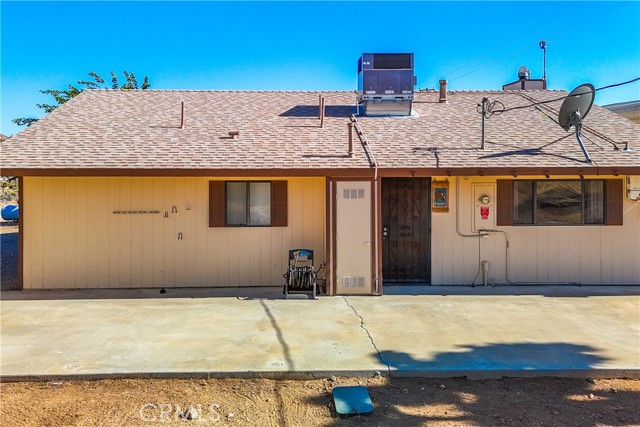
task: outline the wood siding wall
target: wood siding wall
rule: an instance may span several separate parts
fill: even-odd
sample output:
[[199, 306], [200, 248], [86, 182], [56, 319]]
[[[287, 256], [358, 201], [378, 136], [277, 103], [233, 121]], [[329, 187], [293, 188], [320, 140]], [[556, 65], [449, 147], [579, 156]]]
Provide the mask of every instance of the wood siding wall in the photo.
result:
[[[514, 282], [571, 282], [585, 284], [640, 284], [640, 204], [623, 199], [623, 226], [590, 225], [580, 226], [499, 226], [495, 227], [507, 233], [510, 241], [509, 254], [509, 279]], [[482, 284], [483, 276], [479, 268], [479, 261], [489, 261], [489, 283], [506, 284], [505, 236], [500, 233], [493, 233], [487, 238], [463, 238], [456, 233], [456, 177], [450, 177], [450, 208], [448, 213], [432, 213], [432, 284], [470, 284], [476, 276], [475, 284]], [[473, 206], [472, 183], [496, 183], [496, 177], [459, 177], [459, 229], [462, 234], [472, 234]], [[621, 179], [624, 177], [604, 176], [585, 176], [585, 179]], [[552, 179], [577, 179], [577, 176], [551, 176]], [[526, 179], [545, 179], [544, 175]], [[501, 203], [497, 200], [498, 209]]]
[[[84, 177], [76, 178], [24, 177], [25, 205], [22, 229], [24, 236], [24, 288], [116, 288], [171, 287], [268, 286], [282, 285], [289, 249], [303, 247], [316, 251], [317, 265], [325, 259], [325, 182], [323, 178], [288, 178], [288, 227], [243, 227], [209, 228], [209, 181], [221, 178], [181, 177], [155, 178]], [[114, 214], [113, 211], [146, 211], [157, 210], [160, 214]], [[171, 213], [174, 205], [178, 213]], [[257, 180], [270, 178], [249, 178]]]

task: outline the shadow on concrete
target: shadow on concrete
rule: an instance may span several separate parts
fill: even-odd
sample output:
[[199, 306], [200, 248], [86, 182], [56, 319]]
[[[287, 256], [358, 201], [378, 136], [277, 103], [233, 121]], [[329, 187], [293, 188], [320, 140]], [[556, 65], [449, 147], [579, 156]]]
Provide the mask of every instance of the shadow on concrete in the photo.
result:
[[401, 285], [385, 286], [384, 295], [397, 295], [412, 296], [428, 295], [445, 296], [462, 295], [485, 296], [489, 297], [502, 295], [513, 296], [537, 295], [547, 297], [572, 297], [570, 298], [597, 296], [635, 296], [640, 295], [640, 285], [551, 285], [514, 285], [482, 286], [457, 285], [451, 286], [425, 285]]
[[1, 292], [0, 300], [63, 300], [86, 299], [145, 299], [196, 298], [231, 298], [243, 300], [269, 300], [284, 299], [281, 285], [271, 287], [239, 287], [217, 288], [164, 288], [165, 292], [161, 294], [161, 288], [106, 289], [63, 289], [41, 290], [25, 290], [14, 292]]
[[289, 347], [276, 320], [268, 306], [261, 299], [260, 303], [270, 321], [273, 328], [276, 332], [277, 339], [282, 348], [283, 356], [287, 364], [287, 368], [291, 371], [295, 371], [295, 363], [291, 356]]
[[[31, 289], [13, 292], [10, 286], [12, 277], [10, 270], [4, 271], [4, 254], [3, 257], [3, 291], [0, 295], [0, 300], [62, 300], [85, 299], [147, 299], [170, 298], [233, 298], [241, 300], [278, 300], [285, 299], [282, 290], [282, 286], [256, 287], [235, 287], [213, 288], [202, 287], [186, 288], [165, 288], [165, 292], [161, 294], [161, 288], [94, 289], [65, 289], [39, 290]], [[431, 295], [443, 297], [461, 295], [483, 296], [490, 297], [504, 295], [504, 296], [535, 295], [550, 297], [566, 297], [575, 298], [595, 296], [640, 296], [640, 286], [613, 286], [609, 285], [597, 286], [499, 286], [491, 287], [477, 286], [473, 287], [464, 285], [450, 286], [416, 285], [412, 286], [393, 285], [395, 286], [385, 286], [384, 294], [388, 296], [414, 296]], [[4, 279], [8, 277], [6, 290]]]
[[[542, 371], [557, 372], [560, 377], [564, 372], [589, 370], [608, 359], [598, 355], [599, 349], [590, 346], [558, 342], [549, 343], [521, 343], [457, 346], [461, 350], [438, 354], [434, 358], [427, 360], [419, 360], [406, 353], [389, 350], [381, 351], [380, 356], [391, 368], [391, 376], [396, 371], [418, 371], [435, 372], [450, 371], [463, 373], [469, 371], [522, 371], [522, 376], [526, 376], [527, 371], [537, 372]], [[375, 358], [379, 359], [376, 352]]]
[[[597, 387], [595, 381], [575, 378], [510, 378], [475, 380], [463, 378], [422, 378], [394, 377], [394, 371], [388, 379], [369, 380], [367, 386], [375, 409], [371, 416], [335, 420], [334, 427], [392, 425], [412, 426], [439, 425], [477, 425], [486, 426], [511, 425], [578, 426], [624, 426], [640, 424], [640, 414], [635, 407], [640, 395], [630, 390], [616, 390], [603, 386]], [[502, 363], [515, 369], [545, 369], [550, 367], [590, 369], [603, 360], [592, 347], [565, 343], [551, 343], [539, 344], [517, 343], [513, 344], [493, 344], [485, 346], [465, 346], [466, 351], [442, 353], [430, 360], [416, 360], [409, 354], [391, 351], [381, 351], [384, 360], [397, 370], [418, 369], [424, 370], [454, 368], [479, 369], [491, 369], [498, 354]], [[319, 410], [331, 404], [331, 394], [310, 399], [308, 403], [318, 406]], [[372, 354], [371, 358], [378, 359], [378, 354]]]

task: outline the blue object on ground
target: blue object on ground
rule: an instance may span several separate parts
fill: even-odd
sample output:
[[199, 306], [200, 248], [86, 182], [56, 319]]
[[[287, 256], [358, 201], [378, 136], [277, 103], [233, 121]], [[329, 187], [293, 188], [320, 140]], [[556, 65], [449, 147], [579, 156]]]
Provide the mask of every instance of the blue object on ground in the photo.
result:
[[1, 208], [0, 214], [2, 218], [3, 219], [9, 221], [17, 221], [19, 218], [19, 206], [17, 205], [7, 205]]
[[362, 386], [342, 386], [333, 388], [333, 396], [336, 413], [340, 416], [363, 415], [370, 415], [373, 411], [373, 405], [371, 401], [369, 393], [366, 387]]

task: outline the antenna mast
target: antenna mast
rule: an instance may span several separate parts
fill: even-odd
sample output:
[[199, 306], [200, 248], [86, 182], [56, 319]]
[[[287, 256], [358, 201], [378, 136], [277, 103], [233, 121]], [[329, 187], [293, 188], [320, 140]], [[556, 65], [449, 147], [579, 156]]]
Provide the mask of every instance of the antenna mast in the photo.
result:
[[543, 74], [542, 78], [544, 83], [543, 82], [545, 91], [546, 89], [546, 41], [542, 40], [539, 42], [539, 46], [543, 51]]

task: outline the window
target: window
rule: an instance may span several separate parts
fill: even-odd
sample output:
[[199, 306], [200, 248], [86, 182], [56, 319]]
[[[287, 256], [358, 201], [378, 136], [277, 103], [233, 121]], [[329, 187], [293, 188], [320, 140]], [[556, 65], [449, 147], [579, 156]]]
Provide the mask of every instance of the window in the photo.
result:
[[498, 225], [588, 225], [592, 224], [609, 225], [622, 225], [622, 180], [612, 179], [610, 180], [498, 180], [498, 216], [497, 221]]
[[271, 207], [270, 203], [271, 197], [270, 193], [271, 189], [270, 183], [258, 182], [226, 182], [226, 225], [231, 226], [269, 226], [271, 222]]
[[232, 227], [251, 226], [287, 226], [287, 181], [273, 181], [269, 182], [259, 181], [210, 181], [210, 227], [223, 227], [228, 226]]
[[560, 225], [577, 224], [604, 224], [604, 180], [582, 181], [547, 180], [545, 181], [514, 181], [514, 224]]

